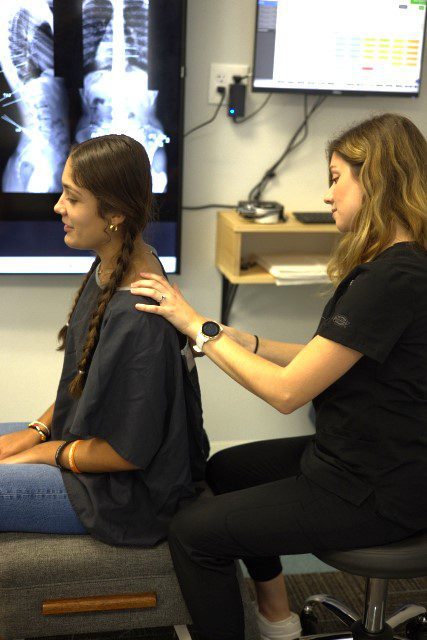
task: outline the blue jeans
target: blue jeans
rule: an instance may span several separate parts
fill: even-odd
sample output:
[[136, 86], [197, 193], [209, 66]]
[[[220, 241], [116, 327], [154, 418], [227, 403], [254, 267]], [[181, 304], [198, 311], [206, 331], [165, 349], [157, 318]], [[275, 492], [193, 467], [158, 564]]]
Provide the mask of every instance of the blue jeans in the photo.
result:
[[[63, 482], [61, 473], [58, 468], [44, 464], [18, 464], [14, 465], [0, 465], [0, 531], [69, 534], [83, 534], [87, 533], [77, 516], [70, 502]], [[27, 423], [0, 423], [0, 435], [17, 431], [27, 427]]]

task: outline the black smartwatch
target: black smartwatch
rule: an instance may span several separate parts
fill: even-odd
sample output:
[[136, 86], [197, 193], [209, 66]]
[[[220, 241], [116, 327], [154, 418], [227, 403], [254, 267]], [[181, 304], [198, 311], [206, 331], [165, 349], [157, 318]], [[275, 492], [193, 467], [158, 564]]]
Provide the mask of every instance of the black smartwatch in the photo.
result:
[[209, 320], [203, 324], [200, 330], [197, 335], [195, 340], [196, 344], [193, 348], [195, 352], [202, 352], [204, 345], [208, 342], [213, 340], [217, 338], [223, 330], [221, 326], [217, 322]]

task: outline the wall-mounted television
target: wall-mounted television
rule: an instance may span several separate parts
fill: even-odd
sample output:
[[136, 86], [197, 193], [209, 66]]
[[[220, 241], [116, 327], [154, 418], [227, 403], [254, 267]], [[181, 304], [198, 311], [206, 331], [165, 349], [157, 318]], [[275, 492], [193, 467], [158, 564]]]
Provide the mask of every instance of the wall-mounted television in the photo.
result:
[[182, 144], [186, 0], [0, 0], [0, 273], [85, 273], [94, 257], [88, 252], [70, 250], [63, 242], [64, 234], [60, 218], [54, 214], [53, 207], [62, 189], [61, 174], [71, 146], [89, 138], [110, 133], [125, 133], [140, 141], [150, 157], [157, 215], [146, 234], [146, 239], [155, 246], [167, 272], [179, 273], [182, 164]]
[[255, 0], [257, 8], [253, 74], [253, 91], [322, 93], [361, 95], [419, 96], [427, 8], [425, 0]]

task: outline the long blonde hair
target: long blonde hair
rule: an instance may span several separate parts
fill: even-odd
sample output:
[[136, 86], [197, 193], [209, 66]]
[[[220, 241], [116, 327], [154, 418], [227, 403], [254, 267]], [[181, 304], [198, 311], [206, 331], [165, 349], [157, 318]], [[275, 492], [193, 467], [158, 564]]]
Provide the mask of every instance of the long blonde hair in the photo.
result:
[[396, 114], [387, 113], [360, 123], [329, 142], [327, 149], [329, 163], [334, 152], [350, 164], [353, 174], [360, 182], [362, 190], [362, 205], [353, 222], [353, 230], [346, 233], [334, 251], [328, 266], [328, 275], [336, 286], [356, 265], [371, 261], [393, 241], [399, 224], [422, 247], [427, 248], [427, 141], [417, 127], [406, 117]]

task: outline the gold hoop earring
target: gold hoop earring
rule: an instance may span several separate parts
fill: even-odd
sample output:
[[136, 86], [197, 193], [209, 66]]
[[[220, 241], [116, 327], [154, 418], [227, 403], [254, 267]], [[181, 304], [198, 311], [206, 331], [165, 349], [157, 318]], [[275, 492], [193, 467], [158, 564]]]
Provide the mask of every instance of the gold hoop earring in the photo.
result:
[[110, 230], [116, 232], [118, 231], [118, 225], [116, 225], [110, 224], [109, 227]]

